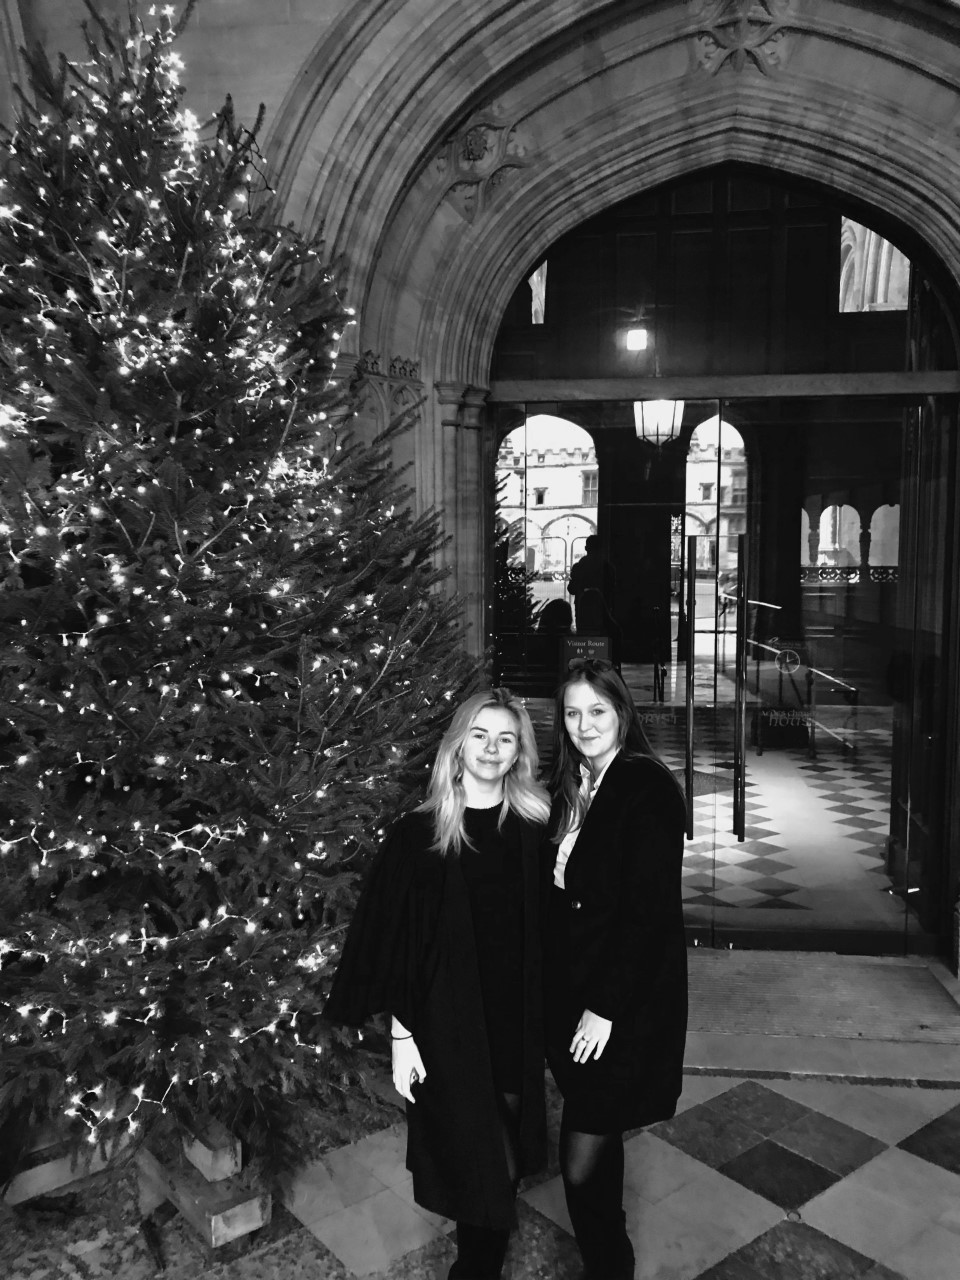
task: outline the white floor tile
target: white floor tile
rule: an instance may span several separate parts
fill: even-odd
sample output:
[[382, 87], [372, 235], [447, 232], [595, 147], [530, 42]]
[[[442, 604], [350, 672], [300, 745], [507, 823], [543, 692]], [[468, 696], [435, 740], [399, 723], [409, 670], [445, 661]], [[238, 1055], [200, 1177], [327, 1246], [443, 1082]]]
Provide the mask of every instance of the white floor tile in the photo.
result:
[[903, 1275], [908, 1280], [956, 1280], [960, 1273], [960, 1245], [957, 1235], [941, 1227], [933, 1227], [890, 1255], [885, 1261], [889, 1267]]
[[522, 1193], [520, 1198], [571, 1235], [574, 1233], [567, 1210], [561, 1177], [557, 1176]]
[[648, 1202], [656, 1203], [696, 1179], [704, 1170], [703, 1164], [679, 1149], [652, 1134], [644, 1133], [625, 1142], [625, 1187]]
[[803, 1221], [865, 1255], [884, 1262], [893, 1250], [903, 1246], [930, 1226], [929, 1219], [915, 1208], [901, 1204], [869, 1188], [846, 1179], [809, 1202], [801, 1211]]
[[391, 1190], [385, 1190], [361, 1202], [338, 1211], [308, 1225], [308, 1229], [355, 1275], [364, 1276], [384, 1271], [396, 1260], [438, 1238], [442, 1234]]
[[299, 1171], [286, 1185], [283, 1196], [285, 1207], [306, 1226], [328, 1215], [360, 1202], [384, 1190], [386, 1185], [349, 1156], [335, 1150], [323, 1159]]

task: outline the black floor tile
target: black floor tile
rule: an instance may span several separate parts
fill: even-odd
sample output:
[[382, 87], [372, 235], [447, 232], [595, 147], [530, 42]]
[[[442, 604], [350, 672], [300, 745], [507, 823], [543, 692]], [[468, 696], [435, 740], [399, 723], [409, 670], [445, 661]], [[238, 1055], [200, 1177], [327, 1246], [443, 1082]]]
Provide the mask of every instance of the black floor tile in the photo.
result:
[[745, 909], [784, 909], [810, 911], [812, 908], [786, 897], [782, 898], [767, 897], [763, 901], [749, 904]]
[[696, 1280], [770, 1280], [740, 1256], [739, 1251], [730, 1255], [698, 1276]]
[[800, 891], [802, 886], [791, 883], [779, 877], [761, 876], [756, 880], [746, 880], [740, 882], [742, 887], [773, 896], [781, 896]]
[[813, 1112], [778, 1131], [774, 1136], [778, 1144], [841, 1176], [848, 1175], [887, 1149], [886, 1144], [830, 1117]]
[[692, 843], [687, 845], [688, 852], [685, 852], [683, 860], [683, 866], [685, 870], [713, 869], [716, 859], [712, 854], [697, 852], [690, 854], [689, 850], [695, 847]]
[[715, 1169], [763, 1141], [762, 1135], [742, 1121], [722, 1115], [705, 1103], [691, 1108], [671, 1120], [652, 1126], [649, 1132]]
[[897, 1144], [902, 1149], [954, 1173], [960, 1174], [960, 1105], [933, 1120]]
[[785, 871], [792, 871], [796, 869], [796, 863], [788, 863], [769, 856], [752, 856], [738, 861], [737, 866], [745, 867], [752, 871], [770, 873], [775, 873]]
[[735, 1252], [700, 1276], [697, 1280], [865, 1280], [870, 1271], [878, 1265], [874, 1261], [843, 1245], [804, 1223], [782, 1222]]
[[841, 1180], [841, 1176], [782, 1146], [769, 1138], [718, 1167], [718, 1171], [734, 1181], [786, 1210], [798, 1209], [814, 1197]]
[[811, 1109], [776, 1091], [754, 1081], [744, 1081], [703, 1104], [714, 1111], [726, 1121], [738, 1121], [763, 1136], [767, 1137], [784, 1127], [812, 1114]]

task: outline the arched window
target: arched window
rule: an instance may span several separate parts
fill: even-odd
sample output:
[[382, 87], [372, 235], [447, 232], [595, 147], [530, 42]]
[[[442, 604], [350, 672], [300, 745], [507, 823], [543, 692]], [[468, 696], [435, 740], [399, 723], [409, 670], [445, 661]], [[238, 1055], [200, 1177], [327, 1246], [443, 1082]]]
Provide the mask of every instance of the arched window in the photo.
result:
[[566, 578], [574, 561], [582, 555], [585, 538], [596, 531], [597, 489], [597, 461], [593, 441], [588, 432], [570, 421], [551, 415], [533, 415], [506, 435], [499, 448], [496, 469], [498, 520], [512, 532], [507, 552], [508, 564], [536, 575], [530, 587], [535, 604], [564, 595]]
[[832, 504], [824, 509], [820, 518], [820, 535], [818, 555], [818, 564], [827, 566], [842, 567], [856, 566], [860, 564], [860, 538], [861, 522], [859, 514], [852, 506], [845, 504]]
[[870, 527], [870, 565], [880, 567], [891, 567], [899, 565], [899, 523], [900, 511], [899, 504], [890, 504], [878, 507], [871, 518]]
[[688, 450], [686, 470], [686, 533], [702, 535], [698, 548], [698, 570], [733, 569], [736, 565], [736, 536], [746, 529], [747, 478], [747, 461], [742, 437], [736, 428], [714, 415], [698, 425], [693, 432]]

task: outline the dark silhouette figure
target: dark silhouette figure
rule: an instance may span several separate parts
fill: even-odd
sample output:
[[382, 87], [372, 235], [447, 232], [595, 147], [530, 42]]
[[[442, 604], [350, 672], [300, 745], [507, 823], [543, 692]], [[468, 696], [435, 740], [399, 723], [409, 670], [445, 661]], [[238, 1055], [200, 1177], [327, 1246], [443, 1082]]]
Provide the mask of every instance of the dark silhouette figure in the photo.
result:
[[563, 599], [554, 599], [547, 602], [543, 607], [538, 618], [537, 629], [540, 633], [555, 635], [569, 634], [572, 630], [573, 616], [570, 605]]
[[573, 565], [568, 582], [568, 589], [574, 600], [577, 630], [581, 634], [607, 633], [607, 622], [610, 618], [615, 586], [615, 578], [612, 566], [602, 555], [598, 535], [591, 535], [585, 540], [585, 555]]

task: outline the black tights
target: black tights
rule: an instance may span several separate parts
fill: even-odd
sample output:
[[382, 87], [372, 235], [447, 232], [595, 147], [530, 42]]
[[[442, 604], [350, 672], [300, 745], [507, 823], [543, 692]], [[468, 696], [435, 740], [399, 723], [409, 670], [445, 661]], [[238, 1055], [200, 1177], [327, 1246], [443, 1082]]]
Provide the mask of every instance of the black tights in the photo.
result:
[[[456, 1225], [458, 1257], [448, 1275], [450, 1280], [500, 1280], [509, 1238], [509, 1231], [480, 1226], [459, 1221]], [[505, 1092], [500, 1097], [502, 1132], [509, 1179], [515, 1190], [519, 1180], [519, 1125], [520, 1095]]]
[[569, 1127], [565, 1113], [561, 1122], [559, 1156], [568, 1210], [589, 1280], [632, 1280], [634, 1273], [634, 1254], [626, 1229], [623, 1206], [624, 1151], [622, 1133], [593, 1134], [581, 1132]]

